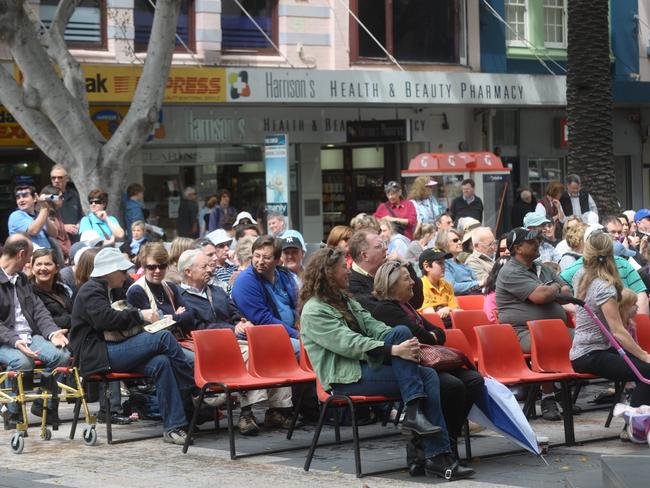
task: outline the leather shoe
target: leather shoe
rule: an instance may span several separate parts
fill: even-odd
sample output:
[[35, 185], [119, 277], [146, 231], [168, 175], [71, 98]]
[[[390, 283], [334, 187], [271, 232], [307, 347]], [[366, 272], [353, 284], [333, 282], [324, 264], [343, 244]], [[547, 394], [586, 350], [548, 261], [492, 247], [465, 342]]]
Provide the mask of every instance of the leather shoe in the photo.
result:
[[[132, 423], [132, 419], [130, 417], [122, 416], [115, 412], [112, 412], [110, 417], [112, 425], [127, 425]], [[104, 411], [100, 410], [97, 414], [97, 422], [101, 424], [106, 424], [106, 415]]]
[[475, 471], [471, 468], [461, 466], [458, 460], [454, 459], [450, 454], [441, 454], [427, 459], [425, 463], [425, 474], [429, 477], [438, 477], [443, 478], [449, 481], [453, 481], [470, 477], [474, 475]]
[[414, 400], [407, 405], [407, 409], [405, 417], [401, 425], [402, 429], [414, 432], [422, 436], [428, 436], [437, 434], [441, 431], [441, 427], [433, 425], [427, 418], [420, 400]]
[[409, 474], [411, 477], [415, 477], [424, 476], [425, 474], [425, 467], [423, 464], [417, 463], [413, 463], [409, 465], [408, 470]]

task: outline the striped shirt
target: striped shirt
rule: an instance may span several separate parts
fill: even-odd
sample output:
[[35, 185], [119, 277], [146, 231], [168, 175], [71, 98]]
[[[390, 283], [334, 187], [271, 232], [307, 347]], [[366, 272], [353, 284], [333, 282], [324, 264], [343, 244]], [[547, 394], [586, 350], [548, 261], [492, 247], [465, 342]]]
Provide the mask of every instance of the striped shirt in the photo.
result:
[[213, 277], [214, 281], [223, 283], [226, 287], [228, 295], [231, 291], [231, 286], [230, 281], [234, 273], [238, 269], [238, 265], [227, 263], [223, 266], [217, 266], [213, 272]]

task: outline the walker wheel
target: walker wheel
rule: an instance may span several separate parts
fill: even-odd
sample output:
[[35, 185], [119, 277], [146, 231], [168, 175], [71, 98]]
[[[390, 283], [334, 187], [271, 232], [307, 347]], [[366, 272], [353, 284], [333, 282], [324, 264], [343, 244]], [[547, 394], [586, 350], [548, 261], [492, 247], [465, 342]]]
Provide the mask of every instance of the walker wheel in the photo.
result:
[[24, 446], [24, 440], [23, 436], [19, 433], [15, 433], [11, 438], [11, 448], [13, 453], [16, 454], [20, 454], [23, 452]]
[[43, 440], [48, 441], [52, 439], [52, 431], [48, 428], [47, 427], [44, 433]]
[[97, 440], [97, 433], [94, 426], [88, 426], [83, 429], [83, 439], [85, 444], [89, 446], [93, 446], [96, 444]]

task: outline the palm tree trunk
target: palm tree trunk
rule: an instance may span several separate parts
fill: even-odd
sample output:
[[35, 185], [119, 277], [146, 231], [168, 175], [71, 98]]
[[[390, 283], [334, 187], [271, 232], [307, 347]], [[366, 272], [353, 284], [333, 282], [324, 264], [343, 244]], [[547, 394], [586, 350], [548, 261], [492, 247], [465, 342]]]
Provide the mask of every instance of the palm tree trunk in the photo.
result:
[[579, 174], [582, 178], [584, 187], [589, 191], [598, 205], [600, 214], [615, 212], [619, 208], [616, 197], [616, 189], [614, 181], [613, 134], [612, 112], [613, 108], [612, 85], [610, 66], [609, 0], [568, 0], [568, 37], [567, 108], [569, 133], [568, 172]]

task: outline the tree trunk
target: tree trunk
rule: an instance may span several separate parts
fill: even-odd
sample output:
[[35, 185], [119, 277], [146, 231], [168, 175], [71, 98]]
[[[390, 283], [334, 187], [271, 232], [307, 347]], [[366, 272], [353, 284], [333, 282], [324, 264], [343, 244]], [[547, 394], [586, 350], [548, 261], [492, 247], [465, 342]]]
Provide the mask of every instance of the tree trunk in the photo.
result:
[[617, 211], [619, 207], [616, 199], [614, 180], [612, 111], [613, 103], [610, 65], [609, 4], [608, 0], [569, 0], [568, 5], [568, 40], [567, 105], [569, 135], [568, 172], [580, 175], [585, 189], [590, 192], [597, 204], [601, 215]]
[[[27, 0], [0, 0], [0, 44], [7, 48], [21, 71], [23, 80], [21, 85], [5, 70], [0, 66], [0, 100], [39, 148], [51, 159], [65, 167], [80, 193], [82, 204], [86, 207], [86, 197], [91, 189], [100, 188], [109, 194], [109, 213], [116, 214], [125, 185], [128, 166], [152, 129], [160, 111], [176, 41], [175, 36], [181, 0], [157, 0], [144, 67], [130, 107], [123, 121], [109, 141], [105, 140], [91, 121], [84, 89], [85, 83], [79, 64], [71, 57], [63, 39], [63, 31], [80, 0], [60, 0], [50, 30], [41, 37], [28, 12]], [[55, 64], [61, 70], [62, 81], [54, 68]]]

